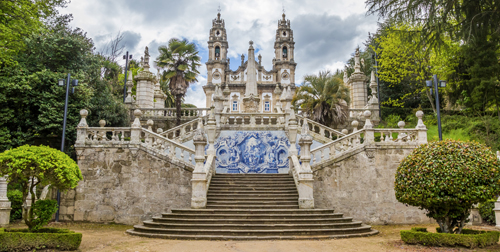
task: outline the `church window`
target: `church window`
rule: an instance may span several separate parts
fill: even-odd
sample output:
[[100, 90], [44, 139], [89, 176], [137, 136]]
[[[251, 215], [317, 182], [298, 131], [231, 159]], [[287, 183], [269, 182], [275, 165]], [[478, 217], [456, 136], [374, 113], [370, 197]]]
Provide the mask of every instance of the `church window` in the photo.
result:
[[220, 31], [218, 29], [216, 32], [216, 36], [220, 36]]
[[232, 107], [232, 111], [237, 111], [238, 109], [238, 102], [237, 101], [233, 101]]
[[284, 31], [283, 34], [283, 36], [286, 36], [286, 31]]
[[270, 102], [268, 101], [266, 101], [264, 105], [264, 111], [270, 111]]
[[218, 46], [216, 46], [215, 51], [215, 57], [220, 57], [220, 47]]
[[283, 47], [283, 58], [287, 58], [287, 47], [285, 47], [287, 46]]

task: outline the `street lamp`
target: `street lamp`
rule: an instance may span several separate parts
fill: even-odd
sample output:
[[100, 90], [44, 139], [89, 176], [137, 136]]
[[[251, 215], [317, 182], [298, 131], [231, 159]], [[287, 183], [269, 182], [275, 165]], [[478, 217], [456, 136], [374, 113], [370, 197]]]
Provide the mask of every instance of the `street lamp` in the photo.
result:
[[439, 140], [442, 141], [442, 130], [441, 126], [440, 107], [439, 98], [438, 87], [446, 87], [446, 81], [440, 80], [438, 80], [437, 75], [433, 75], [433, 80], [427, 80], [426, 82], [426, 86], [431, 88], [431, 95], [433, 87], [435, 90], [435, 98], [436, 104], [437, 116], [438, 126]]
[[[70, 83], [71, 82], [72, 89], [72, 93], [74, 93], [74, 87], [79, 85], [78, 84], [78, 80], [76, 79], [71, 80], [71, 76], [69, 72], [66, 80], [64, 79], [59, 79], [58, 81], [58, 85], [62, 87], [62, 86], [66, 85], [65, 104], [64, 111], [63, 128], [61, 146], [61, 152], [64, 152], [65, 144], [65, 135], [67, 116], [68, 102], [68, 98]], [[60, 192], [58, 189], [57, 193], [57, 197], [58, 209], [55, 216], [56, 222], [59, 221], [60, 198]]]
[[376, 75], [377, 89], [377, 96], [379, 103], [378, 101], [379, 111], [379, 118], [381, 118], [381, 108], [380, 91], [381, 93], [380, 88], [378, 74], [378, 70], [377, 55], [375, 51], [374, 50], [374, 54], [372, 54], [372, 58], [375, 62], [375, 71]]
[[125, 102], [127, 95], [127, 91], [126, 84], [127, 80], [128, 66], [128, 60], [131, 59], [132, 59], [132, 55], [129, 55], [129, 53], [127, 50], [126, 55], [123, 55], [123, 59], [126, 60], [125, 69], [124, 87], [123, 100]]

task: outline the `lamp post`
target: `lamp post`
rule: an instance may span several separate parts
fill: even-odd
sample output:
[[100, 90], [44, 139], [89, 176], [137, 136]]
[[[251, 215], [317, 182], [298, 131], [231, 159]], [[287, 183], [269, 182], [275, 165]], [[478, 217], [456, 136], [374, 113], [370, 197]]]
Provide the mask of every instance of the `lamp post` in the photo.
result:
[[[70, 82], [73, 87], [71, 92], [74, 93], [74, 87], [79, 85], [78, 84], [78, 80], [76, 79], [71, 80], [71, 76], [69, 72], [66, 80], [64, 79], [59, 79], [58, 84], [59, 86], [63, 86], [66, 85], [65, 103], [64, 110], [63, 127], [61, 145], [61, 152], [64, 152], [65, 144], [65, 134], [67, 117], [68, 101], [69, 90], [70, 86]], [[60, 199], [60, 192], [58, 189], [57, 194], [57, 198], [58, 210], [57, 210], [55, 218], [56, 222], [60, 221], [59, 220]]]
[[381, 107], [380, 92], [381, 94], [379, 82], [378, 71], [377, 55], [375, 51], [374, 50], [374, 54], [372, 54], [372, 58], [374, 59], [375, 63], [376, 83], [377, 81], [377, 94], [379, 110], [379, 118], [383, 118], [381, 116]]
[[126, 55], [123, 55], [123, 59], [126, 60], [125, 69], [124, 87], [123, 97], [123, 101], [125, 102], [127, 95], [127, 91], [126, 84], [127, 80], [128, 66], [128, 60], [131, 59], [132, 59], [132, 55], [129, 55], [129, 53], [127, 50]]
[[433, 86], [435, 90], [435, 97], [437, 116], [438, 126], [439, 140], [442, 141], [442, 129], [441, 124], [440, 109], [439, 96], [438, 87], [446, 87], [446, 81], [440, 80], [438, 80], [437, 75], [433, 74], [433, 80], [427, 80], [426, 82], [426, 86], [431, 88], [431, 94]]

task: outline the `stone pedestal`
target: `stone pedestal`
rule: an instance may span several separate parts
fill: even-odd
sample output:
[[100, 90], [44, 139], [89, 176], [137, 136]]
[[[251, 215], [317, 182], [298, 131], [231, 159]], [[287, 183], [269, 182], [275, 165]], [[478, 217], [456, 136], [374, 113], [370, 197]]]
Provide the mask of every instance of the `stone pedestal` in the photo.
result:
[[500, 229], [500, 196], [495, 203], [495, 208], [493, 209], [495, 213], [495, 218], [496, 228], [499, 229]]
[[481, 225], [483, 221], [481, 216], [479, 212], [478, 206], [476, 205], [474, 205], [471, 210], [471, 212], [469, 218], [469, 222], [465, 225]]
[[4, 177], [0, 177], [0, 227], [4, 227], [8, 225], [10, 221], [11, 202], [8, 200], [7, 195], [7, 178], [5, 175]]
[[258, 112], [259, 105], [260, 99], [252, 94], [250, 96], [246, 97], [243, 98], [244, 110], [244, 112], [249, 113], [254, 113]]

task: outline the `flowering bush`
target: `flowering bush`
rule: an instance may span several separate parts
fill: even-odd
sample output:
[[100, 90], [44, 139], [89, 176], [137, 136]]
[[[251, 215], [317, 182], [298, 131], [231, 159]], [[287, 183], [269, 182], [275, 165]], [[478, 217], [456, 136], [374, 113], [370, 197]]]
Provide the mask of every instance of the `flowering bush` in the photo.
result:
[[433, 142], [419, 146], [408, 156], [402, 161], [397, 171], [395, 181], [395, 193], [398, 201], [427, 210], [427, 216], [436, 220], [444, 233], [460, 233], [466, 222], [473, 204], [484, 202], [493, 198], [500, 193], [500, 162], [490, 148], [476, 142], [465, 142], [450, 140]]

